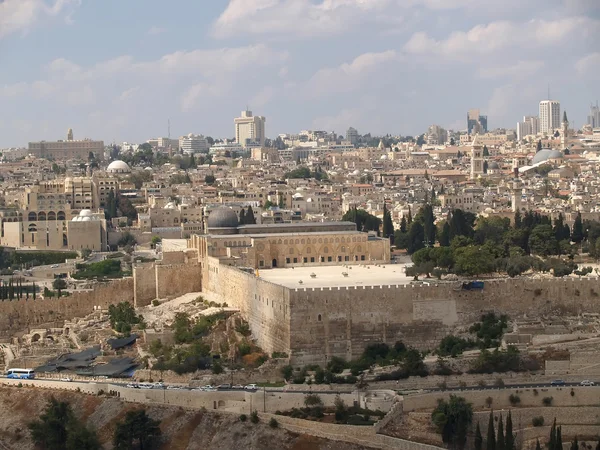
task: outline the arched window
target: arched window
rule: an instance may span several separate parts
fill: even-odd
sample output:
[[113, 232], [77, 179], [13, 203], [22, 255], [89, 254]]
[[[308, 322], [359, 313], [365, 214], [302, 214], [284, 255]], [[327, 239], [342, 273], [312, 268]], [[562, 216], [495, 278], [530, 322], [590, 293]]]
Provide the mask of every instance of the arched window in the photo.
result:
[[64, 211], [59, 211], [57, 214], [57, 220], [66, 220], [66, 216]]
[[40, 221], [44, 221], [48, 220], [46, 218], [46, 213], [42, 211], [38, 213], [38, 220]]
[[34, 212], [30, 212], [28, 215], [28, 221], [36, 221], [37, 219], [37, 214]]
[[329, 251], [327, 246], [325, 246], [323, 250], [325, 254], [326, 253], [327, 255], [328, 251]]

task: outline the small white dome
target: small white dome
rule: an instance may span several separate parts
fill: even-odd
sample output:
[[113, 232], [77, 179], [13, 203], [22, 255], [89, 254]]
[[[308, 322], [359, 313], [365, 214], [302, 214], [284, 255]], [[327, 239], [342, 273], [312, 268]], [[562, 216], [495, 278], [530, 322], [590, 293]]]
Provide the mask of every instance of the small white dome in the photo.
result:
[[91, 210], [88, 209], [84, 209], [80, 211], [79, 216], [84, 217], [88, 217], [92, 215], [92, 214]]
[[131, 171], [130, 166], [129, 168], [128, 164], [123, 161], [119, 160], [116, 160], [109, 164], [107, 168], [107, 172], [114, 173], [130, 173]]
[[84, 217], [80, 220], [83, 222], [87, 222], [92, 221], [92, 218], [88, 216]]

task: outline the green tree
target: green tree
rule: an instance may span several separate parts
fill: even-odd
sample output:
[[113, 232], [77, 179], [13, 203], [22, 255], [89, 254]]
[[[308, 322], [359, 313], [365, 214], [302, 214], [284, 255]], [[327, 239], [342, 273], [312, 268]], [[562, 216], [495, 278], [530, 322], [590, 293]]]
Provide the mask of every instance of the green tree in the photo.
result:
[[578, 244], [581, 243], [584, 237], [583, 226], [581, 214], [582, 213], [578, 212], [574, 222], [573, 227], [571, 238], [572, 241]]
[[505, 439], [505, 443], [504, 445], [506, 450], [515, 450], [515, 437], [513, 433], [513, 427], [512, 422], [511, 411], [509, 410], [506, 422]]
[[162, 242], [162, 238], [159, 236], [153, 236], [151, 240], [151, 244], [152, 248], [156, 248], [156, 245]]
[[435, 218], [433, 212], [433, 208], [431, 204], [428, 204], [423, 207], [422, 212], [423, 229], [424, 229], [425, 244], [428, 246], [433, 246], [435, 243], [436, 230], [435, 223]]
[[559, 247], [558, 242], [555, 237], [555, 234], [551, 226], [545, 224], [543, 225], [537, 225], [531, 232], [528, 245], [531, 252], [537, 255], [547, 257], [545, 256], [554, 255], [559, 253]]
[[205, 176], [205, 183], [209, 185], [211, 185], [215, 183], [216, 179], [214, 175], [213, 175], [210, 174]]
[[407, 221], [405, 217], [403, 216], [401, 220], [400, 226], [400, 230], [398, 230], [402, 233], [406, 233], [407, 231]]
[[471, 245], [465, 247], [459, 248], [455, 252], [455, 257], [454, 272], [459, 275], [472, 276], [491, 273], [495, 271], [494, 257], [487, 248]]
[[58, 292], [58, 296], [60, 299], [62, 291], [62, 290], [67, 288], [67, 282], [62, 278], [58, 278], [58, 277], [54, 279], [53, 284], [53, 289], [57, 290]]
[[536, 445], [535, 450], [541, 450], [541, 446], [539, 440], [540, 439], [536, 439]]
[[488, 157], [490, 156], [489, 152], [489, 148], [488, 150], [487, 145], [484, 145], [483, 150], [483, 157]]
[[239, 224], [242, 225], [246, 224], [246, 214], [245, 209], [242, 208], [240, 211], [239, 216]]
[[383, 220], [383, 237], [389, 238], [394, 235], [394, 228], [390, 211], [386, 209], [388, 208], [387, 207], [384, 203]]
[[538, 153], [541, 149], [542, 151], [542, 144], [541, 140], [542, 139], [538, 140], [537, 147], [537, 148]]
[[123, 422], [117, 424], [113, 438], [113, 443], [115, 450], [148, 450], [157, 446], [161, 433], [159, 426], [161, 421], [154, 420], [147, 416], [146, 410], [140, 410], [128, 411]]
[[248, 206], [246, 214], [246, 224], [250, 224], [251, 225], [256, 224], [256, 218], [255, 218], [253, 210], [251, 206]]
[[571, 444], [571, 450], [579, 450], [579, 444], [577, 438], [578, 437], [575, 437]]
[[496, 447], [497, 450], [505, 450], [505, 443], [504, 432], [503, 419], [501, 413], [499, 419], [497, 436]]
[[486, 441], [486, 450], [496, 450], [496, 439], [495, 435], [494, 422], [493, 411], [491, 411], [489, 417], [487, 434]]
[[447, 444], [449, 448], [460, 450], [464, 449], [466, 442], [468, 430], [471, 424], [473, 415], [472, 404], [468, 403], [463, 397], [459, 397], [451, 394], [448, 401], [441, 399], [432, 414], [432, 420], [439, 430], [441, 434], [443, 442]]
[[439, 240], [440, 246], [447, 247], [451, 246], [450, 245], [450, 226], [447, 220], [443, 223], [441, 232], [439, 235]]
[[52, 397], [46, 405], [44, 410], [39, 419], [28, 424], [28, 427], [33, 441], [37, 446], [46, 450], [99, 450], [100, 446], [96, 434], [92, 431], [88, 430], [75, 416], [69, 403], [59, 401]]
[[419, 221], [414, 221], [410, 226], [408, 234], [407, 251], [410, 255], [417, 251], [425, 247], [424, 241], [425, 239], [425, 234], [423, 225]]
[[474, 441], [474, 449], [477, 450], [482, 450], [483, 446], [483, 439], [480, 428], [479, 422], [478, 421], [476, 428], [475, 436]]

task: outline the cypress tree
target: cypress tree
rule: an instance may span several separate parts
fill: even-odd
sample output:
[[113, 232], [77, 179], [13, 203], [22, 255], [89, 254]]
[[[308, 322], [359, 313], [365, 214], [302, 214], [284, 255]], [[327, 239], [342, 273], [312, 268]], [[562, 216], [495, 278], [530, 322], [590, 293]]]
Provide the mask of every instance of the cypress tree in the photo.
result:
[[251, 206], [248, 206], [246, 214], [246, 224], [251, 224], [249, 225], [256, 224], [256, 221], [253, 210]]
[[405, 217], [402, 217], [400, 225], [400, 230], [402, 233], [406, 233], [407, 231], [407, 221]]
[[408, 211], [407, 224], [410, 225], [411, 225], [412, 221], [412, 214], [410, 206], [409, 207]]
[[505, 450], [504, 428], [502, 415], [500, 415], [499, 419], [497, 436], [496, 449], [499, 450]]
[[540, 443], [538, 438], [536, 441], [536, 446], [535, 450], [541, 450], [541, 448]]
[[33, 300], [36, 300], [36, 285], [37, 284], [33, 283], [33, 292], [32, 294]]
[[596, 446], [596, 450], [600, 450], [600, 442], [599, 440]]
[[450, 245], [450, 226], [447, 220], [444, 223], [438, 241], [439, 239], [440, 246], [445, 247], [449, 247]]
[[515, 438], [513, 434], [513, 430], [512, 419], [510, 409], [508, 415], [506, 422], [505, 439], [505, 449], [508, 450], [515, 450]]
[[576, 436], [575, 438], [571, 444], [571, 450], [579, 450], [579, 444]]
[[474, 441], [474, 449], [477, 450], [482, 450], [483, 442], [483, 440], [480, 428], [479, 422], [478, 421], [476, 428], [475, 436]]
[[557, 427], [556, 432], [556, 439], [555, 450], [563, 450], [562, 437], [561, 427]]
[[555, 450], [556, 448], [556, 419], [554, 419], [553, 424], [551, 428], [550, 433], [548, 445], [548, 450]]
[[583, 227], [581, 214], [579, 211], [574, 222], [573, 227], [571, 238], [572, 241], [579, 244], [583, 240], [584, 236], [583, 231]]
[[514, 225], [515, 229], [517, 229], [521, 228], [522, 224], [522, 219], [520, 211], [517, 210], [515, 213], [514, 218]]
[[246, 224], [245, 210], [243, 208], [240, 210], [239, 217], [239, 224], [242, 225]]
[[486, 450], [496, 450], [496, 440], [495, 436], [494, 421], [493, 412], [494, 411], [490, 412], [488, 426], [486, 442]]

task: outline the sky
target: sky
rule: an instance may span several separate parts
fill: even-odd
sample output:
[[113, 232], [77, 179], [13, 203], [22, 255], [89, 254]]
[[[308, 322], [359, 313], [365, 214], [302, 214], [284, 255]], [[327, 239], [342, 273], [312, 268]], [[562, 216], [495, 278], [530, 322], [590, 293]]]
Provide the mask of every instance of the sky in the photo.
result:
[[539, 101], [548, 97], [559, 101], [577, 127], [584, 123], [591, 103], [600, 98], [600, 0], [37, 0], [0, 0], [0, 147], [27, 146], [27, 141], [65, 139], [68, 128], [73, 128], [76, 139], [90, 138], [113, 142], [142, 142], [152, 137], [167, 136], [169, 119], [172, 138], [191, 133], [222, 137], [234, 137], [233, 118], [246, 108], [267, 118], [266, 128], [268, 137], [308, 129], [334, 131], [343, 136], [350, 125], [361, 133], [419, 135], [434, 123], [455, 130], [465, 129], [467, 109], [478, 108], [488, 116], [489, 128], [514, 127], [523, 116], [537, 114]]

